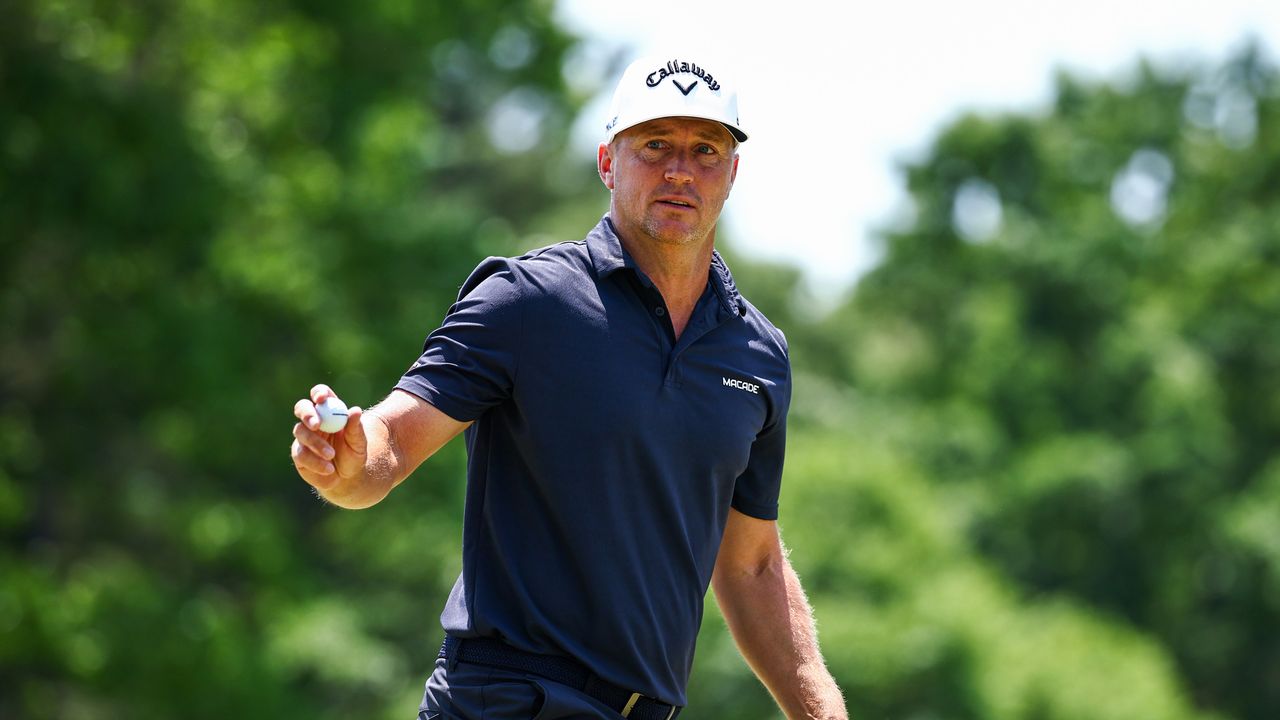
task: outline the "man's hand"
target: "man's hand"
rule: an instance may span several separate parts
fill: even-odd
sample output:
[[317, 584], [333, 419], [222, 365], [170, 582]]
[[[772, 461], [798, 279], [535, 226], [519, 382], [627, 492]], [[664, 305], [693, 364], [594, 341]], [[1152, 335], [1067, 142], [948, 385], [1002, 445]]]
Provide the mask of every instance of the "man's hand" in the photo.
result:
[[315, 407], [327, 398], [338, 396], [327, 385], [317, 384], [310, 390], [310, 399], [299, 399], [294, 407], [294, 414], [298, 421], [293, 428], [292, 459], [299, 475], [321, 493], [347, 484], [358, 483], [364, 475], [367, 458], [367, 439], [362, 421], [363, 411], [358, 407], [350, 408], [346, 426], [337, 433], [324, 433], [319, 430], [320, 420]]
[[423, 462], [471, 423], [456, 421], [419, 397], [397, 389], [366, 413], [360, 407], [350, 407], [347, 425], [338, 433], [320, 432], [316, 405], [336, 395], [328, 386], [321, 384], [311, 388], [310, 398], [295, 402], [294, 413], [298, 421], [293, 428], [292, 459], [298, 474], [329, 502], [350, 509], [367, 508], [379, 502]]

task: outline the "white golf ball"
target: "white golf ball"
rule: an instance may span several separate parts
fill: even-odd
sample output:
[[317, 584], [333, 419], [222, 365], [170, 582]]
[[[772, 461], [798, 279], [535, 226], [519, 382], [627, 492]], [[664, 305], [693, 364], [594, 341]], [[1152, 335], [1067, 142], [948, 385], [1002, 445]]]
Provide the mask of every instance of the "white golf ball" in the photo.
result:
[[348, 417], [348, 408], [342, 401], [335, 397], [331, 396], [315, 407], [320, 420], [319, 431], [327, 433], [335, 433], [340, 431], [345, 427]]

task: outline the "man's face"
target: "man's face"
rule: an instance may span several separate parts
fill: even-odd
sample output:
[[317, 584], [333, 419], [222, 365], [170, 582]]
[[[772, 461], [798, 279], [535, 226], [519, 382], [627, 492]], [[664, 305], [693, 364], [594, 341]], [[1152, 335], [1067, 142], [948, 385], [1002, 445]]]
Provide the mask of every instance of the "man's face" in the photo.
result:
[[609, 145], [601, 145], [598, 154], [598, 168], [602, 181], [612, 192], [610, 215], [622, 238], [635, 242], [649, 239], [665, 243], [688, 244], [710, 239], [736, 175], [738, 157], [734, 140], [726, 128], [718, 122], [691, 118], [661, 118], [643, 123], [619, 133]]

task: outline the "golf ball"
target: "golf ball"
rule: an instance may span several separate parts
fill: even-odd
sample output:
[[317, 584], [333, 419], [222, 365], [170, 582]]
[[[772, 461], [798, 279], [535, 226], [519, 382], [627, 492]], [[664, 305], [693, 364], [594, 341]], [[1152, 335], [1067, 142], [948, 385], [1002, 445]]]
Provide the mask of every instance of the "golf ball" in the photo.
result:
[[345, 427], [348, 417], [348, 408], [341, 400], [336, 397], [331, 396], [315, 407], [320, 420], [319, 431], [327, 433], [335, 433], [340, 431]]

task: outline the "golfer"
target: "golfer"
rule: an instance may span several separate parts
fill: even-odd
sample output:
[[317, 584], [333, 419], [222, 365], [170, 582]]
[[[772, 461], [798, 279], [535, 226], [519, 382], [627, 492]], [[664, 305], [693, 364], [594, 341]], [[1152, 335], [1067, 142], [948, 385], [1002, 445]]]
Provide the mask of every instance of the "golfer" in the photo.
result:
[[300, 476], [333, 504], [357, 509], [376, 504], [443, 445], [464, 431], [468, 458], [461, 573], [441, 613], [445, 639], [418, 712], [421, 719], [674, 718], [683, 707], [706, 590], [711, 586], [743, 656], [789, 718], [845, 718], [844, 701], [819, 652], [810, 606], [786, 557], [776, 523], [792, 377], [784, 336], [739, 291], [714, 245], [716, 225], [739, 168], [738, 145], [748, 139], [738, 119], [736, 90], [718, 65], [679, 57], [637, 60], [621, 76], [597, 159], [599, 177], [612, 194], [607, 215], [579, 241], [557, 244], [514, 258], [489, 258], [476, 268], [417, 359], [387, 398], [366, 412], [353, 407], [346, 429], [331, 435], [319, 432], [315, 404], [336, 393], [322, 384], [296, 404], [292, 458]]

